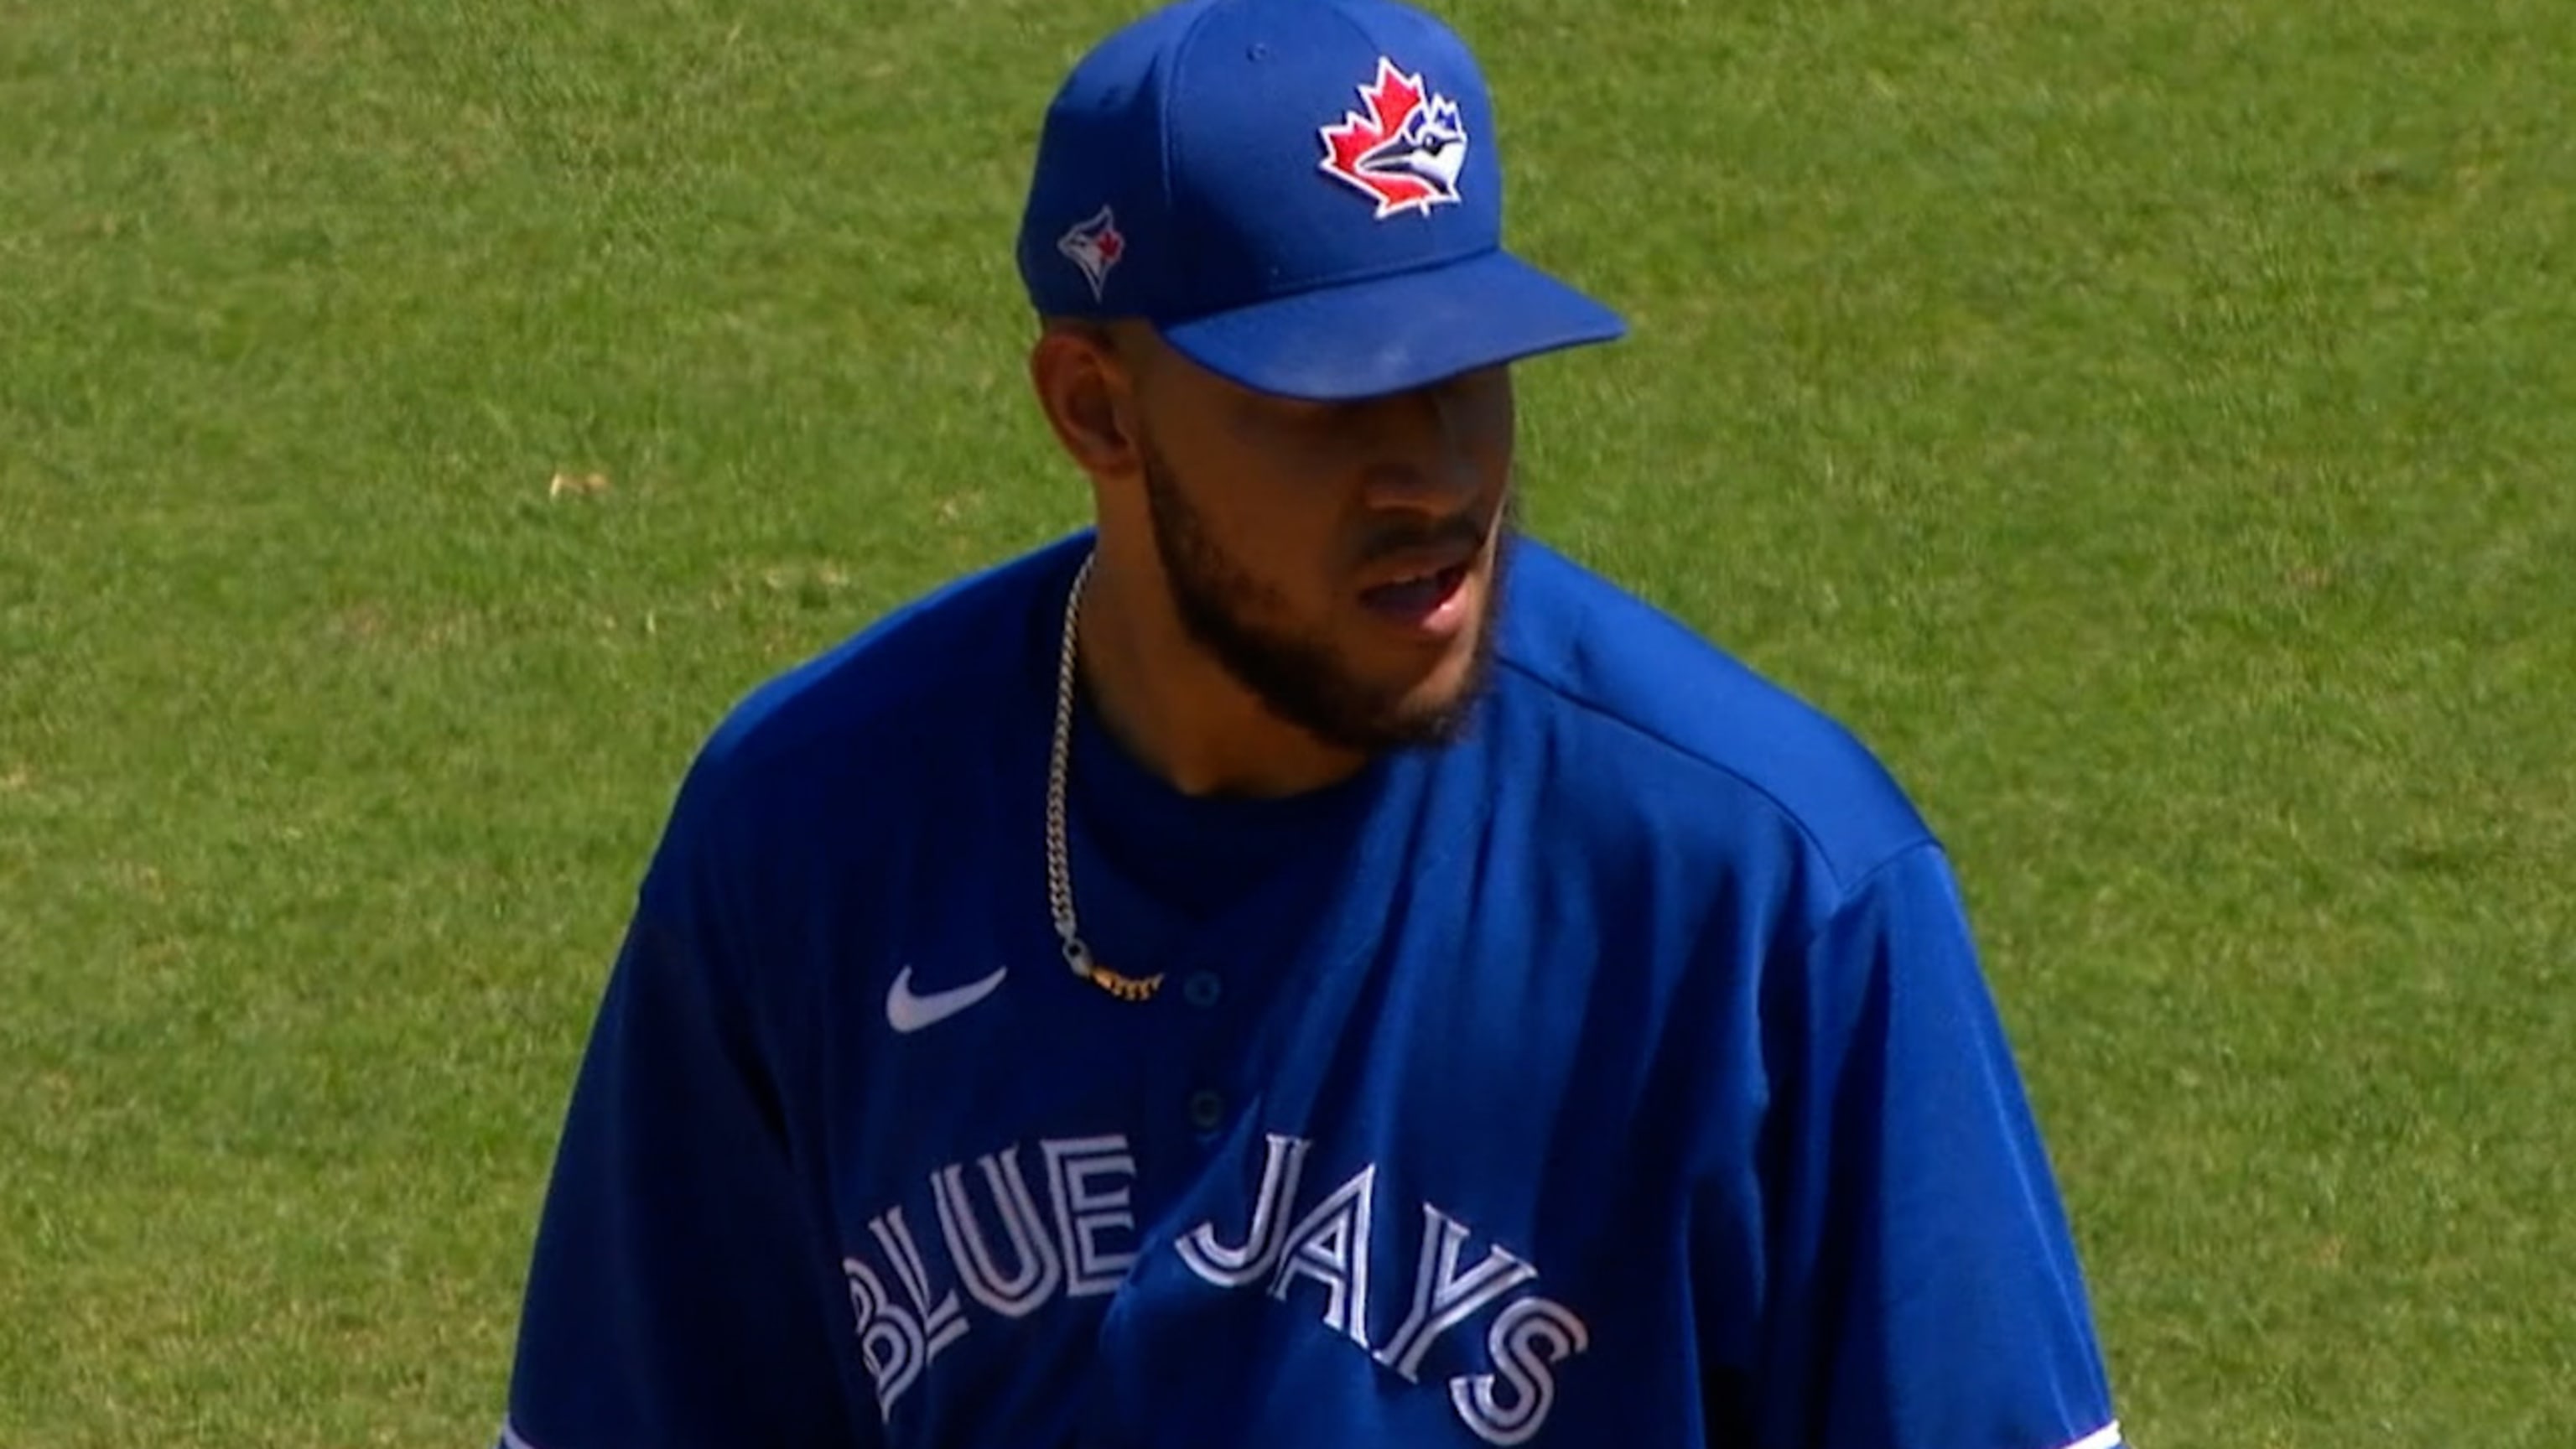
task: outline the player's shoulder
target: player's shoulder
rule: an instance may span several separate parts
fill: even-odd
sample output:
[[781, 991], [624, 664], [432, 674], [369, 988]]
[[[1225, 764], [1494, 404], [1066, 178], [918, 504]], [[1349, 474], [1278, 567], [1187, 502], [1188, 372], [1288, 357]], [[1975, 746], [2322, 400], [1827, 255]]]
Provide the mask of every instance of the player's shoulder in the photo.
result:
[[976, 729], [999, 718], [1012, 717], [1036, 679], [1052, 677], [1041, 657], [1042, 616], [1078, 564], [1083, 538], [1065, 538], [977, 570], [906, 601], [833, 647], [765, 680], [737, 702], [710, 731], [690, 767], [684, 793], [740, 811], [774, 800], [810, 799], [843, 788], [894, 789], [942, 750], [972, 748]]
[[1591, 785], [1607, 770], [1622, 788], [1587, 791], [1595, 799], [1679, 796], [1708, 804], [1697, 816], [1712, 829], [1741, 828], [1745, 814], [1759, 814], [1800, 843], [1837, 891], [1847, 889], [1893, 858], [1934, 838], [1916, 804], [1875, 751], [1850, 726], [1760, 672], [1660, 607], [1544, 544], [1526, 539], [1517, 551], [1498, 665], [1549, 703], [1553, 728], [1578, 743]]

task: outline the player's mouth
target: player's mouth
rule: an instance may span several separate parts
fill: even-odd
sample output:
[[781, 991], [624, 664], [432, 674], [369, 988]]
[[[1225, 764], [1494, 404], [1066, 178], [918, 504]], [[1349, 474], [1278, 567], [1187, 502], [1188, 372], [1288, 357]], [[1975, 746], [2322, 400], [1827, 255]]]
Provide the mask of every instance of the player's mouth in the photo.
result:
[[1382, 572], [1382, 581], [1363, 589], [1359, 598], [1374, 616], [1425, 642], [1444, 642], [1455, 637], [1468, 623], [1475, 555], [1452, 549], [1395, 560]]

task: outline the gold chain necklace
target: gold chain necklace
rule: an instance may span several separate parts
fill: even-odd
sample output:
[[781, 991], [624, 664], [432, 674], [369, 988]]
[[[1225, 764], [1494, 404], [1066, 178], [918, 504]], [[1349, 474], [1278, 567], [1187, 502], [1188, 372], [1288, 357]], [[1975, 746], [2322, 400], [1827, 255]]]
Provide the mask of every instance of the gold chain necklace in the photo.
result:
[[1075, 976], [1096, 985], [1121, 1001], [1143, 1002], [1153, 997], [1164, 979], [1162, 974], [1140, 979], [1122, 975], [1097, 962], [1080, 936], [1071, 889], [1066, 841], [1066, 787], [1073, 700], [1076, 678], [1076, 640], [1078, 609], [1096, 554], [1086, 556], [1069, 589], [1062, 630], [1046, 807], [1048, 885], [1051, 908], [1064, 959]]

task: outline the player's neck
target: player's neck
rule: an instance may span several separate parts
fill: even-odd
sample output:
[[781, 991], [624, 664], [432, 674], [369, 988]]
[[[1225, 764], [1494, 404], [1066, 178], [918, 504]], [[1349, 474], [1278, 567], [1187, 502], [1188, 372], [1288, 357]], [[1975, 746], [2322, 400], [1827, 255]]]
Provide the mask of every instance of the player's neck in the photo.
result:
[[1366, 764], [1364, 756], [1326, 744], [1301, 727], [1283, 721], [1191, 637], [1167, 604], [1133, 597], [1145, 591], [1116, 570], [1101, 566], [1087, 587], [1079, 619], [1080, 669], [1085, 696], [1110, 736], [1134, 759], [1183, 794], [1278, 798], [1317, 789], [1349, 777]]

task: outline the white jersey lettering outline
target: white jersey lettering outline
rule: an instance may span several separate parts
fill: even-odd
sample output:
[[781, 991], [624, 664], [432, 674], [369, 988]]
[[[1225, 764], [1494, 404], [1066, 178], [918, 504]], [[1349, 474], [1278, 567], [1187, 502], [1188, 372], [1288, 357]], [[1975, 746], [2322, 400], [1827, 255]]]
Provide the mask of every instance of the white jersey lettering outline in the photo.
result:
[[1284, 1302], [1290, 1287], [1298, 1278], [1309, 1278], [1325, 1286], [1327, 1298], [1322, 1321], [1367, 1350], [1369, 1269], [1373, 1243], [1371, 1230], [1376, 1166], [1372, 1163], [1356, 1173], [1310, 1211], [1286, 1234], [1268, 1296]]
[[1269, 1275], [1286, 1240], [1281, 1228], [1291, 1208], [1311, 1141], [1300, 1137], [1267, 1134], [1262, 1176], [1244, 1241], [1239, 1247], [1226, 1247], [1217, 1241], [1213, 1222], [1201, 1222], [1174, 1245], [1185, 1263], [1202, 1279], [1220, 1288], [1237, 1288]]
[[1374, 1357], [1410, 1382], [1418, 1382], [1421, 1363], [1443, 1335], [1538, 1274], [1534, 1266], [1495, 1244], [1482, 1260], [1462, 1276], [1456, 1271], [1461, 1249], [1470, 1237], [1469, 1227], [1428, 1202], [1422, 1206], [1425, 1219], [1411, 1312], [1390, 1340]]
[[969, 1295], [992, 1311], [1013, 1319], [1028, 1317], [1057, 1293], [1062, 1272], [1050, 1226], [1042, 1221], [1023, 1174], [1016, 1144], [1000, 1152], [985, 1154], [976, 1160], [1000, 1215], [1000, 1227], [1008, 1239], [1014, 1268], [1007, 1278], [997, 1265], [981, 1223], [976, 1219], [961, 1164], [947, 1166], [934, 1175], [934, 1194], [943, 1232], [954, 1265]]

